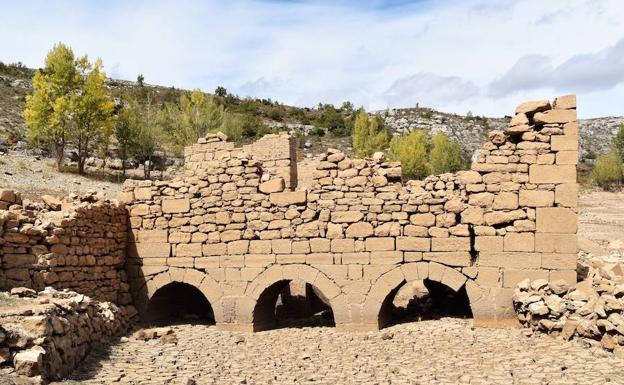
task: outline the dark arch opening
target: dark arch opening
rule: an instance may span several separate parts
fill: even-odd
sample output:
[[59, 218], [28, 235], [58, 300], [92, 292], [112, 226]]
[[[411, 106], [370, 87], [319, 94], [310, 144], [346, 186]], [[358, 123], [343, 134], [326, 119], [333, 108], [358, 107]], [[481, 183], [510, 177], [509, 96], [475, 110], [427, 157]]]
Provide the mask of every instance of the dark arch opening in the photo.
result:
[[195, 287], [186, 283], [172, 282], [162, 287], [156, 291], [150, 300], [143, 318], [143, 321], [148, 324], [160, 325], [185, 323], [215, 324], [214, 314], [210, 303], [201, 291]]
[[472, 318], [472, 313], [468, 296], [464, 285], [457, 291], [439, 282], [426, 279], [414, 281], [404, 281], [389, 293], [382, 303], [379, 315], [379, 326], [384, 327], [402, 323], [426, 320], [433, 320], [446, 317], [457, 318]]
[[324, 327], [335, 326], [333, 313], [328, 300], [317, 288], [303, 281], [293, 280], [281, 280], [266, 288], [259, 297], [254, 309], [253, 316], [254, 331], [288, 327]]

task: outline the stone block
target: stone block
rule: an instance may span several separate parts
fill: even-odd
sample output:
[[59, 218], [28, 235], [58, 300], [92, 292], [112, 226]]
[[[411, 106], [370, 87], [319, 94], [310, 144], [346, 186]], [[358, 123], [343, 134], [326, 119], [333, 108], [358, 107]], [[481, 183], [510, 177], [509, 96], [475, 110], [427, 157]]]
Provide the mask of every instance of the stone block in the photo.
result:
[[576, 110], [559, 110], [555, 109], [536, 113], [533, 117], [535, 123], [540, 124], [561, 124], [576, 121], [577, 117]]
[[331, 253], [323, 252], [314, 252], [312, 253], [307, 255], [306, 258], [306, 264], [323, 265], [328, 265], [333, 263], [333, 256]]
[[503, 272], [503, 287], [512, 288], [514, 287], [521, 281], [528, 278], [532, 281], [538, 279], [542, 279], [549, 280], [549, 274], [548, 270], [524, 269], [504, 269]]
[[432, 226], [435, 224], [436, 216], [430, 213], [424, 213], [422, 214], [415, 214], [410, 216], [410, 222], [414, 225], [427, 227]]
[[269, 201], [276, 206], [285, 207], [292, 205], [304, 205], [307, 201], [306, 189], [299, 191], [290, 191], [271, 193], [269, 197]]
[[306, 262], [306, 255], [304, 254], [280, 254], [276, 255], [276, 263], [281, 264], [291, 264], [302, 263], [302, 264]]
[[352, 239], [332, 239], [331, 242], [331, 251], [335, 253], [347, 253], [354, 252], [355, 250], [355, 241]]
[[288, 254], [292, 252], [292, 241], [289, 239], [273, 239], [272, 241], [271, 239], [271, 244], [273, 253], [278, 254]]
[[576, 182], [576, 167], [573, 165], [542, 165], [532, 164], [529, 169], [529, 179], [530, 183], [572, 183]]
[[221, 268], [244, 267], [245, 265], [245, 255], [222, 255], [224, 256], [219, 256], [219, 264]]
[[227, 243], [227, 254], [232, 255], [241, 254], [245, 254], [249, 252], [249, 245], [250, 241], [248, 240], [238, 240]]
[[202, 244], [198, 243], [192, 243], [188, 244], [180, 244], [176, 245], [175, 250], [175, 256], [180, 257], [189, 257], [202, 256]]
[[484, 222], [484, 212], [483, 208], [479, 207], [469, 207], [461, 213], [461, 222], [467, 224], [482, 225]]
[[227, 244], [223, 243], [218, 243], [214, 244], [206, 244], [202, 245], [202, 254], [205, 256], [216, 256], [225, 255], [227, 252]]
[[367, 251], [389, 251], [395, 249], [395, 239], [392, 237], [375, 237], [371, 238], [367, 238], [365, 242]]
[[556, 154], [556, 164], [561, 165], [574, 165], [578, 164], [578, 151], [558, 151]]
[[500, 253], [492, 252], [480, 252], [479, 257], [477, 262], [479, 267], [483, 266], [492, 267], [498, 267], [514, 269], [529, 268], [539, 269], [541, 266], [541, 253], [517, 252], [504, 252]]
[[501, 287], [502, 284], [501, 271], [498, 267], [479, 267], [477, 277], [475, 281], [481, 286], [486, 287]]
[[520, 190], [519, 195], [519, 205], [526, 207], [548, 207], [553, 206], [554, 200], [554, 192], [546, 190]]
[[575, 269], [571, 270], [551, 270], [549, 273], [549, 280], [552, 282], [559, 280], [563, 280], [571, 286], [575, 285], [577, 282], [577, 273]]
[[249, 253], [252, 254], [267, 254], [271, 253], [271, 240], [251, 240], [249, 244]]
[[511, 192], [500, 192], [495, 195], [492, 208], [495, 210], [503, 210], [507, 209], [512, 210], [518, 208], [518, 194]]
[[454, 251], [456, 252], [448, 251], [450, 252], [423, 252], [423, 260], [428, 261], [435, 262], [446, 265], [453, 266], [471, 266], [471, 257], [469, 252]]
[[552, 253], [543, 253], [542, 256], [542, 266], [544, 269], [559, 270], [571, 270], [576, 268], [577, 260], [577, 254], [573, 253], [572, 254]]
[[244, 263], [246, 267], [265, 267], [275, 263], [276, 262], [276, 258], [275, 254], [248, 254], [244, 256]]
[[524, 102], [517, 106], [515, 112], [516, 114], [525, 113], [532, 114], [536, 112], [545, 111], [551, 109], [551, 105], [549, 100], [538, 100], [536, 101], [530, 101]]
[[359, 211], [336, 211], [331, 213], [331, 221], [335, 223], [352, 223], [361, 221], [365, 215]]
[[292, 253], [297, 254], [306, 254], [310, 252], [310, 245], [308, 240], [302, 240], [300, 241], [293, 241], [292, 244]]
[[262, 182], [259, 186], [259, 191], [260, 191], [266, 194], [275, 193], [284, 191], [285, 187], [285, 183], [283, 178], [279, 177], [278, 178], [272, 179], [263, 183]]
[[165, 258], [170, 256], [171, 248], [170, 243], [160, 243], [152, 242], [150, 243], [141, 243], [129, 244], [129, 253], [131, 257], [138, 258]]
[[372, 236], [374, 232], [373, 227], [370, 223], [366, 222], [357, 222], [353, 223], [347, 227], [345, 235], [349, 238], [363, 238], [367, 237]]
[[557, 207], [550, 208], [536, 208], [536, 229], [538, 233], [560, 233], [575, 234], [577, 231], [577, 214], [569, 208]]
[[316, 253], [325, 253], [330, 252], [331, 248], [331, 242], [329, 239], [321, 238], [313, 238], [309, 240], [311, 252]]
[[190, 208], [190, 200], [187, 198], [180, 199], [162, 199], [162, 209], [163, 213], [185, 213], [189, 212]]
[[551, 151], [578, 151], [579, 145], [579, 139], [578, 135], [571, 135], [566, 134], [562, 135], [553, 135], [551, 138]]
[[396, 237], [396, 249], [403, 251], [430, 251], [430, 238], [410, 237]]
[[533, 252], [535, 249], [535, 237], [533, 233], [516, 233], [508, 232], [504, 237], [504, 251], [520, 251]]
[[566, 95], [555, 98], [553, 105], [553, 109], [576, 109], [577, 103], [576, 99], [576, 95]]
[[168, 230], [139, 230], [137, 236], [137, 242], [149, 242], [164, 243], [168, 242]]
[[535, 238], [535, 251], [549, 253], [577, 253], [577, 238], [576, 234], [567, 234], [545, 233], [536, 233]]
[[370, 263], [370, 252], [349, 252], [347, 253], [342, 253], [341, 258], [341, 263], [344, 265], [357, 264], [361, 264], [365, 265]]
[[476, 236], [475, 239], [475, 250], [482, 252], [498, 252], [503, 251], [503, 236]]
[[400, 251], [372, 251], [370, 254], [370, 263], [374, 265], [393, 264], [398, 264], [403, 262], [403, 253]]
[[470, 237], [450, 237], [448, 238], [431, 238], [431, 251], [470, 251]]
[[562, 206], [573, 208], [577, 208], [578, 204], [578, 185], [575, 183], [558, 184], [555, 189], [555, 203]]

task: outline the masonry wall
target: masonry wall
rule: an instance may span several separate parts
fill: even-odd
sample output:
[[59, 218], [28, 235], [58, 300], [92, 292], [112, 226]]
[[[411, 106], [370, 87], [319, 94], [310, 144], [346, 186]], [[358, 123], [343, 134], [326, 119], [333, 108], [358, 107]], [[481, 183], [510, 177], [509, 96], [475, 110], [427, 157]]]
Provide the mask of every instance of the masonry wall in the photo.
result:
[[55, 202], [53, 209], [45, 204], [29, 204], [24, 208], [20, 194], [10, 190], [0, 190], [0, 289], [7, 290], [16, 287], [24, 287], [40, 290], [47, 286], [59, 289], [70, 289], [98, 300], [126, 304], [131, 302], [125, 269], [125, 259], [127, 240], [127, 213], [125, 207], [116, 203], [101, 199], [94, 195]]
[[402, 184], [400, 164], [385, 161], [381, 153], [370, 159], [351, 159], [333, 149], [322, 157], [309, 190], [287, 191], [286, 175], [272, 172], [255, 152], [238, 149], [214, 135], [187, 149], [187, 177], [167, 182], [127, 181], [121, 199], [129, 204], [131, 235], [128, 270], [136, 305], [143, 310], [156, 291], [171, 282], [184, 282], [199, 288], [212, 304], [219, 327], [258, 331], [270, 325], [277, 290], [285, 281], [302, 280], [314, 286], [331, 306], [338, 327], [353, 329], [375, 329], [384, 325], [388, 300], [407, 281], [422, 279], [436, 280], [455, 290], [465, 287], [476, 323], [490, 326], [515, 320], [511, 298], [515, 284], [525, 278], [575, 282], [577, 211], [576, 161], [578, 157], [578, 129], [575, 96], [563, 96], [553, 102], [536, 101], [520, 104], [507, 130], [491, 132], [470, 171], [441, 175]]

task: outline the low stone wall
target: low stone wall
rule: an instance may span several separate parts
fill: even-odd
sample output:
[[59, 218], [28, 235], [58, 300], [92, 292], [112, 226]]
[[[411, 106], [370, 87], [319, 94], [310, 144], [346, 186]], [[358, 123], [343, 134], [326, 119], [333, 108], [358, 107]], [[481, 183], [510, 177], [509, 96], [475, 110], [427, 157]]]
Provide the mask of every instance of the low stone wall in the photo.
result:
[[517, 321], [512, 306], [513, 287], [525, 278], [575, 283], [577, 214], [576, 164], [578, 156], [578, 128], [575, 96], [564, 96], [553, 101], [534, 101], [521, 104], [505, 131], [492, 131], [469, 171], [430, 177], [424, 181], [402, 184], [400, 164], [385, 161], [381, 153], [370, 159], [350, 159], [334, 149], [324, 155], [314, 175], [314, 183], [308, 190], [287, 191], [285, 178], [263, 169], [263, 159], [256, 159], [255, 154], [233, 147], [214, 134], [186, 150], [193, 160], [187, 163], [186, 178], [163, 182], [127, 181], [120, 199], [128, 203], [132, 233], [127, 267], [136, 305], [143, 310], [157, 290], [173, 282], [182, 282], [197, 287], [211, 303], [219, 327], [260, 331], [274, 321], [274, 302], [282, 286], [293, 280], [305, 281], [315, 287], [332, 309], [338, 328], [375, 329], [385, 325], [389, 300], [406, 281], [426, 279], [443, 283], [454, 290], [466, 289], [476, 324], [493, 325]]
[[61, 292], [48, 288], [38, 294], [30, 289], [22, 288], [12, 290], [13, 296], [6, 293], [0, 293], [0, 363], [0, 377], [5, 375], [27, 377], [36, 383], [59, 379], [70, 373], [89, 351], [92, 343], [108, 341], [112, 337], [125, 334], [132, 320], [137, 314], [133, 306], [118, 306], [109, 302], [98, 302], [81, 294], [69, 291]]
[[544, 280], [531, 281], [527, 279], [520, 282], [514, 294], [513, 300], [520, 322], [525, 326], [534, 330], [559, 336], [564, 339], [579, 338], [591, 344], [599, 344], [606, 350], [624, 352], [624, 265], [615, 260], [609, 261], [609, 257], [603, 258], [596, 257], [582, 259], [578, 265], [582, 271], [582, 280], [573, 286], [563, 281], [548, 282]]
[[124, 265], [127, 240], [127, 212], [122, 205], [91, 195], [80, 198], [74, 197], [61, 201], [53, 197], [44, 196], [45, 204], [26, 203], [24, 207], [19, 194], [9, 190], [0, 190], [0, 221], [0, 289], [10, 289], [14, 287], [25, 287], [41, 290], [46, 286], [74, 290], [98, 300], [127, 304], [131, 302]]

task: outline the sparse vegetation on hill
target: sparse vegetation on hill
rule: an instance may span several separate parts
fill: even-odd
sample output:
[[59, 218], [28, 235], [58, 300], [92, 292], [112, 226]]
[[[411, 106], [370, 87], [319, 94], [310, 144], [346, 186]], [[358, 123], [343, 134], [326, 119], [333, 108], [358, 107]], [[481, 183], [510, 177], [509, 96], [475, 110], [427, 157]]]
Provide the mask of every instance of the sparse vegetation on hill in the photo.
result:
[[624, 182], [624, 125], [620, 127], [620, 128], [616, 136], [613, 141], [610, 151], [597, 157], [595, 165], [591, 173], [591, 176], [594, 182], [599, 186], [606, 189], [613, 189], [621, 187]]

